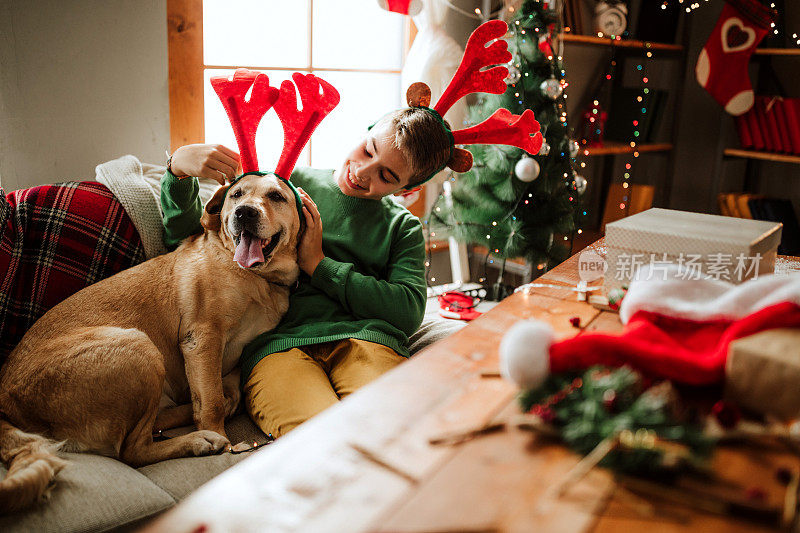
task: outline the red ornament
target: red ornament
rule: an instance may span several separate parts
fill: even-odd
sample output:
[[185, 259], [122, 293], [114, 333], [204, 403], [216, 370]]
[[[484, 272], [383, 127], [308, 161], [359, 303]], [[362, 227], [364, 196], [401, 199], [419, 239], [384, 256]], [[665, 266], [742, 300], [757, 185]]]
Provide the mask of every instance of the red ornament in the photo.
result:
[[538, 48], [543, 54], [549, 58], [553, 57], [552, 38], [549, 33], [544, 35], [540, 36], [538, 43]]
[[741, 418], [741, 414], [738, 408], [734, 405], [725, 401], [718, 401], [712, 408], [711, 412], [721, 426], [726, 429], [732, 429], [737, 425]]
[[617, 399], [617, 395], [614, 390], [608, 389], [603, 394], [603, 403], [604, 407], [607, 411], [611, 413], [615, 412], [618, 404]]
[[764, 501], [767, 495], [765, 490], [759, 487], [751, 487], [746, 490], [745, 494], [747, 499], [751, 501]]

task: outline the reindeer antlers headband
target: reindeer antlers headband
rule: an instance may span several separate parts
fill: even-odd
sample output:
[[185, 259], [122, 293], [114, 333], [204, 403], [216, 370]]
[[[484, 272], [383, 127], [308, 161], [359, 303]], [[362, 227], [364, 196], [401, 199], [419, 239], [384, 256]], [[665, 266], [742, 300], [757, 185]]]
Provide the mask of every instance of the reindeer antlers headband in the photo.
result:
[[431, 89], [422, 82], [411, 84], [406, 93], [407, 104], [411, 107], [424, 109], [438, 119], [451, 139], [451, 156], [447, 163], [422, 182], [427, 181], [447, 166], [458, 172], [467, 172], [472, 166], [473, 160], [471, 152], [454, 146], [458, 144], [502, 144], [518, 147], [533, 155], [537, 154], [543, 141], [539, 126], [531, 109], [526, 109], [522, 115], [515, 115], [503, 107], [479, 124], [462, 130], [450, 131], [442, 117], [461, 98], [471, 93], [482, 92], [501, 94], [508, 88], [504, 80], [508, 74], [508, 68], [499, 65], [510, 62], [512, 57], [507, 48], [507, 42], [501, 39], [508, 31], [508, 25], [502, 20], [491, 20], [479, 26], [469, 37], [461, 63], [449, 84], [433, 108], [428, 107], [431, 100]]
[[[255, 143], [255, 138], [259, 121], [273, 105], [284, 129], [284, 146], [274, 174], [288, 183], [289, 178], [300, 154], [316, 127], [339, 103], [339, 94], [333, 86], [312, 74], [293, 73], [292, 78], [294, 82], [287, 80], [281, 84], [280, 90], [270, 86], [268, 76], [262, 73], [241, 68], [236, 70], [232, 79], [225, 76], [212, 77], [210, 81], [225, 108], [234, 131], [241, 157], [243, 173], [237, 180], [246, 174], [259, 171]], [[297, 109], [295, 86], [301, 97], [302, 111]]]

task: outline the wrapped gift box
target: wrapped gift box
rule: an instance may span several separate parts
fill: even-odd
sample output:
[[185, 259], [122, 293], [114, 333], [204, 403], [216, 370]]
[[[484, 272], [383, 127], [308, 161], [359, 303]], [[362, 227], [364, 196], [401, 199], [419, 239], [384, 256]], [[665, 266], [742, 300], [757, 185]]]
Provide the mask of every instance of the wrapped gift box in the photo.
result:
[[739, 405], [759, 414], [776, 416], [781, 419], [790, 420], [800, 418], [800, 338], [800, 329], [773, 329], [750, 336], [738, 339], [730, 344], [726, 366], [726, 396]]
[[[646, 264], [661, 265], [670, 263], [678, 266], [682, 275], [689, 279], [710, 278], [739, 283], [748, 279], [773, 272], [778, 246], [781, 240], [782, 223], [759, 221], [657, 208], [653, 208], [606, 225], [607, 265], [604, 285], [606, 291], [628, 285], [637, 269]], [[657, 267], [652, 275], [660, 275]]]

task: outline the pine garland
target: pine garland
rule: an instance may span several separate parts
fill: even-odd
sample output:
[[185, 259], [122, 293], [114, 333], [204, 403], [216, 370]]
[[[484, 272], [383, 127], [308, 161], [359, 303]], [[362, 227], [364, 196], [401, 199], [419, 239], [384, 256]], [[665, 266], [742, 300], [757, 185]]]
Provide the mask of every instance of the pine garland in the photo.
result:
[[[625, 430], [633, 432], [646, 430], [661, 439], [686, 445], [694, 462], [700, 463], [708, 457], [714, 442], [704, 435], [701, 427], [682, 413], [674, 391], [667, 382], [651, 386], [635, 371], [626, 367], [615, 369], [594, 366], [582, 374], [564, 374], [550, 376], [540, 388], [523, 392], [518, 399], [523, 410], [537, 414], [560, 429], [562, 438], [571, 449], [583, 455], [588, 454], [602, 441]], [[665, 463], [663, 451], [656, 447], [652, 449], [617, 450], [609, 454], [600, 464], [625, 473], [652, 474], [674, 473], [676, 465]]]

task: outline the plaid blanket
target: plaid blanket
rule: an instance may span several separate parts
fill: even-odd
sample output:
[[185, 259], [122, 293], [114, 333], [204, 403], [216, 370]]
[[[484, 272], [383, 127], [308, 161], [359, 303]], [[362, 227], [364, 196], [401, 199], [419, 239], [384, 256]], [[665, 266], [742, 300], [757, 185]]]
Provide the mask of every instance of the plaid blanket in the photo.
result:
[[80, 289], [143, 261], [145, 254], [139, 234], [121, 205], [107, 187], [97, 182], [70, 182], [15, 191], [7, 194], [0, 188], [0, 363], [2, 363], [30, 326], [49, 309]]

